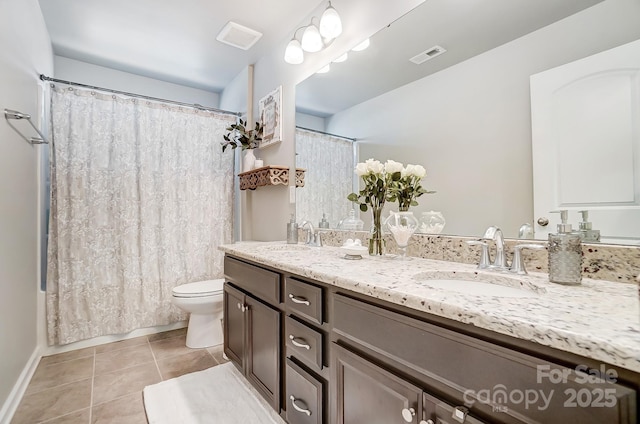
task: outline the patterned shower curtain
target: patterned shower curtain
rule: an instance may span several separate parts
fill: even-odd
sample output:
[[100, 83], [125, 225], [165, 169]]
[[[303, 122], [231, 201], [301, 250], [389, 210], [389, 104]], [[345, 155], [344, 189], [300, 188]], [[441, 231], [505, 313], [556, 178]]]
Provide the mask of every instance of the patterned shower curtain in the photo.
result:
[[305, 220], [309, 220], [315, 228], [325, 214], [331, 228], [336, 228], [339, 222], [347, 216], [353, 205], [346, 197], [353, 191], [354, 171], [354, 159], [353, 142], [335, 136], [308, 131], [298, 128], [296, 132], [296, 167], [306, 169], [305, 178], [305, 186], [296, 190], [296, 218], [299, 223]]
[[49, 344], [64, 344], [101, 335], [126, 333], [135, 329], [172, 323], [187, 318], [182, 312], [170, 304], [172, 288], [180, 284], [223, 277], [223, 253], [217, 249], [220, 244], [232, 242], [233, 154], [222, 154], [219, 142], [227, 126], [236, 119], [232, 116], [64, 86], [56, 85], [51, 87], [51, 131], [54, 147], [51, 175], [51, 205], [46, 299]]

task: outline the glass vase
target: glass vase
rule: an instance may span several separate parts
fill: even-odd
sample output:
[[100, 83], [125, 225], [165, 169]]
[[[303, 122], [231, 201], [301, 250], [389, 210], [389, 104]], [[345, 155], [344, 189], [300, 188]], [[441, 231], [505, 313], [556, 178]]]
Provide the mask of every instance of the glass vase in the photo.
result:
[[413, 214], [413, 212], [405, 211], [397, 212], [391, 211], [391, 215], [386, 219], [385, 224], [386, 229], [391, 233], [398, 247], [398, 259], [407, 259], [407, 248], [410, 239], [418, 227], [419, 223]]
[[382, 229], [381, 215], [382, 211], [382, 206], [378, 207], [371, 207], [373, 216], [372, 226], [370, 231], [369, 246], [369, 255], [383, 255], [384, 251], [385, 243], [383, 238]]

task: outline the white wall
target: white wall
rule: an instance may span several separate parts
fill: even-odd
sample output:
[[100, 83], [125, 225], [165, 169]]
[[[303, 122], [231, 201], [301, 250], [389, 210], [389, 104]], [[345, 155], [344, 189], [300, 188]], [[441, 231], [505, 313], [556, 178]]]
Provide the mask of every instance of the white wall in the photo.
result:
[[[295, 125], [295, 85], [322, 67], [416, 6], [424, 0], [397, 0], [393, 2], [382, 0], [333, 0], [332, 5], [339, 11], [343, 24], [343, 32], [328, 48], [321, 52], [307, 55], [304, 63], [299, 65], [291, 65], [284, 62], [283, 57], [286, 46], [295, 29], [308, 23], [311, 16], [320, 16], [326, 6], [326, 2], [321, 2], [315, 11], [297, 25], [291, 25], [291, 34], [268, 55], [262, 58], [255, 64], [254, 79], [254, 104], [256, 116], [258, 112], [257, 105], [259, 100], [278, 86], [282, 86], [282, 112], [283, 142], [269, 147], [258, 152], [267, 164], [294, 167]], [[295, 213], [295, 206], [289, 202], [289, 191], [283, 186], [269, 186], [247, 193], [242, 212], [251, 221], [252, 231], [246, 234], [246, 238], [257, 240], [284, 240], [286, 236], [286, 226], [290, 213]]]
[[326, 119], [324, 118], [302, 113], [295, 113], [295, 122], [297, 127], [301, 127], [314, 130], [326, 132]]
[[219, 108], [230, 111], [233, 111], [242, 113], [246, 113], [247, 109], [247, 102], [249, 75], [248, 68], [245, 68], [226, 86], [220, 96]]
[[508, 236], [515, 237], [520, 224], [533, 221], [533, 197], [529, 76], [542, 71], [640, 38], [640, 2], [636, 0], [607, 0], [602, 3], [471, 59], [335, 115], [327, 121], [327, 132], [353, 135], [360, 143], [360, 160], [374, 157], [380, 160], [392, 159], [406, 163], [419, 163], [427, 168], [426, 188], [438, 191], [433, 195], [424, 195], [419, 199], [420, 207], [412, 209], [416, 212], [433, 209], [442, 211], [447, 221], [444, 233], [472, 235], [481, 235], [489, 225], [499, 225]]
[[186, 103], [193, 103], [215, 108], [219, 108], [220, 100], [219, 93], [212, 92], [171, 83], [141, 76], [59, 56], [54, 56], [55, 70], [54, 78], [95, 86], [138, 94]]
[[[38, 198], [37, 160], [39, 147], [29, 145], [10, 128], [2, 115], [0, 119], [0, 293], [0, 419], [1, 423], [16, 405], [10, 405], [19, 395], [16, 388], [19, 379], [36, 352], [36, 295], [38, 288], [38, 253], [37, 248]], [[20, 1], [0, 0], [0, 109], [8, 108], [31, 114], [37, 124], [39, 98], [38, 91], [38, 77], [40, 73], [53, 74], [53, 58], [50, 41], [37, 0], [24, 0]], [[29, 136], [36, 135], [26, 122], [12, 121], [15, 125], [25, 130]]]

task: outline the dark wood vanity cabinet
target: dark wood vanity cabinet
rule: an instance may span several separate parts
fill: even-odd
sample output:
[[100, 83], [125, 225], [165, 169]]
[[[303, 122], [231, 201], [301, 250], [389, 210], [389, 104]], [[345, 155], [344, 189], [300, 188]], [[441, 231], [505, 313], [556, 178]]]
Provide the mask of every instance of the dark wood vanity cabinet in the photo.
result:
[[276, 411], [280, 411], [281, 373], [281, 312], [277, 307], [272, 306], [245, 290], [259, 284], [274, 282], [279, 285], [279, 275], [266, 270], [256, 269], [252, 265], [226, 261], [225, 264], [232, 263], [229, 274], [225, 271], [228, 280], [224, 287], [224, 351], [227, 356], [244, 374], [252, 384], [272, 406]]
[[[338, 395], [337, 422], [344, 424], [362, 423], [354, 415], [351, 421], [342, 415], [350, 410], [349, 402], [363, 398], [377, 398], [380, 404], [385, 395], [395, 414], [406, 408], [422, 412], [409, 415], [405, 412], [404, 422], [465, 423], [492, 423], [519, 424], [530, 423], [559, 424], [573, 423], [580, 424], [635, 424], [637, 420], [636, 410], [637, 388], [622, 384], [615, 378], [607, 381], [603, 378], [589, 375], [580, 363], [564, 364], [517, 351], [445, 328], [341, 294], [335, 294], [333, 298], [332, 321], [337, 343], [332, 345], [336, 366], [335, 391]], [[418, 401], [413, 393], [409, 399], [406, 391], [398, 395], [398, 388], [403, 385], [420, 387]], [[369, 381], [344, 385], [348, 374], [354, 382], [358, 373], [376, 376]], [[350, 365], [349, 375], [344, 364]]]
[[[469, 424], [495, 423], [500, 424], [634, 424], [638, 422], [637, 408], [640, 377], [637, 373], [601, 364], [597, 361], [446, 320], [331, 286], [227, 256], [225, 260], [224, 321], [225, 353], [289, 424], [358, 424], [362, 423]], [[620, 373], [620, 379], [605, 380], [589, 375], [600, 367]]]
[[[335, 353], [334, 358], [335, 371], [334, 392], [336, 396], [337, 424], [382, 423], [397, 423], [406, 422], [419, 423], [417, 413], [421, 411], [422, 401], [422, 389], [388, 372], [358, 355], [338, 345], [331, 346]], [[409, 422], [403, 416], [409, 417]]]
[[284, 298], [286, 317], [285, 321], [286, 377], [285, 385], [286, 389], [286, 420], [292, 424], [324, 424], [327, 419], [326, 408], [327, 400], [326, 396], [327, 384], [325, 376], [326, 372], [326, 350], [325, 346], [327, 338], [326, 319], [326, 289], [313, 283], [287, 275], [284, 284]]

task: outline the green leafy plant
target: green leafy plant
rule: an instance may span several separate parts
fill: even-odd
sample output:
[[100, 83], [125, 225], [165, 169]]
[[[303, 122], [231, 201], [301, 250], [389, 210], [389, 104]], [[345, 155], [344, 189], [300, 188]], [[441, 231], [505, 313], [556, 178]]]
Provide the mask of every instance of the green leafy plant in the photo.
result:
[[241, 150], [254, 149], [258, 147], [262, 137], [264, 128], [261, 122], [256, 122], [254, 129], [247, 129], [247, 121], [240, 119], [238, 123], [233, 124], [226, 128], [227, 132], [223, 137], [224, 141], [221, 143], [223, 153], [229, 145], [233, 149], [240, 147]]

